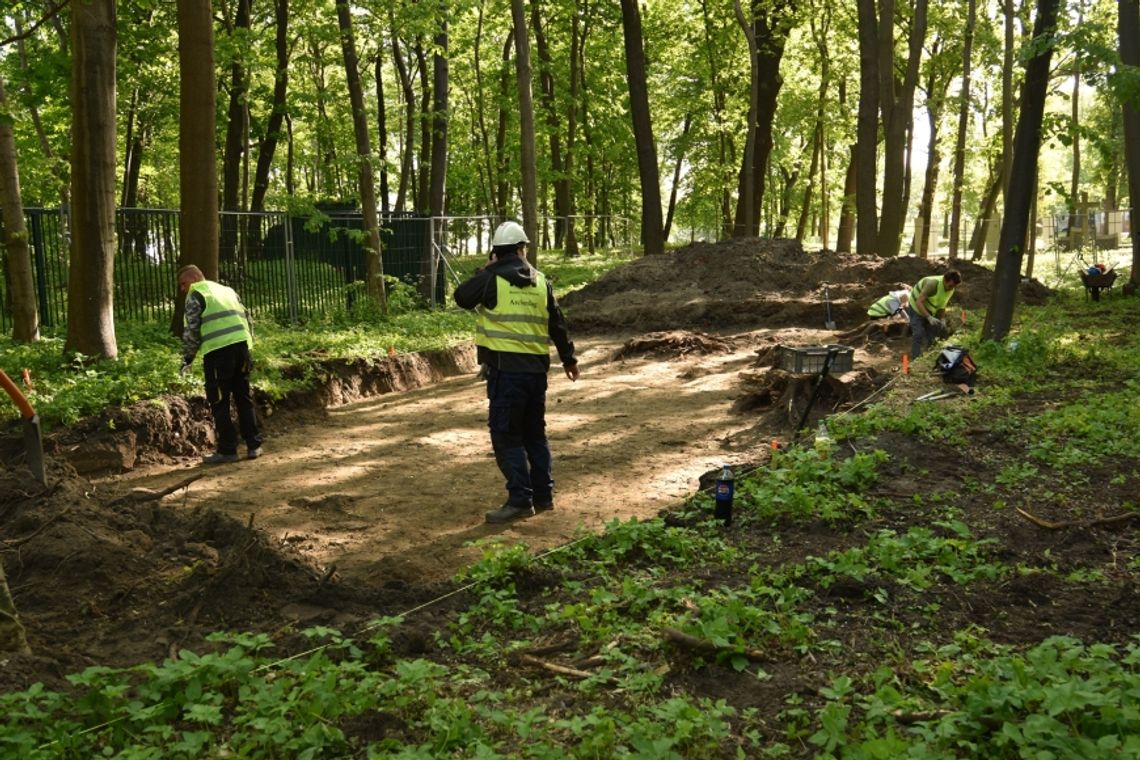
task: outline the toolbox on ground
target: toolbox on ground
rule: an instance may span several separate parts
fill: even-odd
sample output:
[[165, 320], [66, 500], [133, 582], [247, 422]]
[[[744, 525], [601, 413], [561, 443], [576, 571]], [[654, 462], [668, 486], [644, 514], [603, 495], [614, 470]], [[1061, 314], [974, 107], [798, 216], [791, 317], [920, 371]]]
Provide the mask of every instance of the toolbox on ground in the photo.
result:
[[836, 352], [828, 371], [835, 374], [852, 370], [854, 348], [835, 344], [831, 344], [827, 346], [780, 346], [778, 361], [779, 368], [792, 373], [818, 373], [822, 370], [829, 350], [835, 348]]

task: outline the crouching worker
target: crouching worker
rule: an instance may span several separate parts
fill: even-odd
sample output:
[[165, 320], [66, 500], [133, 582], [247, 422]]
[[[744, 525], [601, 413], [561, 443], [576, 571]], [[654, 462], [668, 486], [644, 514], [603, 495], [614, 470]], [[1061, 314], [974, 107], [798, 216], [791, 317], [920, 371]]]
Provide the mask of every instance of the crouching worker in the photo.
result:
[[201, 350], [207, 397], [214, 421], [217, 440], [217, 450], [202, 461], [208, 465], [239, 461], [238, 438], [230, 412], [231, 396], [237, 409], [241, 436], [247, 446], [245, 459], [256, 459], [262, 454], [262, 440], [257, 424], [250, 383], [252, 332], [248, 315], [236, 292], [227, 286], [207, 280], [197, 266], [189, 265], [178, 271], [178, 286], [185, 297], [185, 326], [182, 339], [183, 353], [181, 372], [185, 374], [197, 353]]
[[946, 308], [956, 288], [961, 282], [961, 274], [956, 270], [951, 269], [941, 276], [933, 275], [920, 279], [910, 291], [906, 312], [909, 318], [912, 335], [912, 343], [910, 356], [913, 361], [935, 340], [947, 334], [944, 318]]
[[498, 467], [506, 480], [507, 500], [500, 508], [486, 514], [487, 523], [504, 523], [553, 508], [552, 457], [545, 431], [545, 400], [550, 362], [548, 343], [553, 341], [566, 375], [573, 382], [580, 374], [565, 320], [547, 278], [526, 261], [528, 238], [520, 225], [509, 220], [498, 227], [492, 236], [493, 261], [457, 287], [454, 297], [458, 307], [477, 311], [476, 343], [478, 361], [485, 369], [489, 407], [490, 438]]
[[909, 299], [909, 291], [905, 288], [891, 291], [891, 292], [875, 301], [867, 310], [867, 316], [871, 319], [881, 319], [894, 316], [907, 307]]

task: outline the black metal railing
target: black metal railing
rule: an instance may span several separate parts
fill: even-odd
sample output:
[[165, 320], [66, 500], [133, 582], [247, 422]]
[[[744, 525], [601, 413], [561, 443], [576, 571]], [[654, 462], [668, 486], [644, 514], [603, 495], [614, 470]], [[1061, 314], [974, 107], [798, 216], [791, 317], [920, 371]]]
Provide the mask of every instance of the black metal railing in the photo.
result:
[[[290, 216], [279, 211], [255, 214], [223, 212], [220, 216], [219, 280], [235, 288], [255, 316], [293, 323], [340, 311], [352, 311], [368, 272], [361, 214], [338, 210], [313, 218]], [[117, 247], [114, 264], [114, 311], [117, 321], [170, 321], [178, 294], [175, 280], [179, 257], [179, 212], [175, 210], [127, 208], [116, 212]], [[67, 314], [69, 243], [67, 216], [62, 209], [26, 208], [25, 212], [40, 321], [45, 326], [64, 325]], [[430, 246], [431, 223], [427, 217], [409, 213], [388, 215], [380, 221], [384, 272], [417, 287], [426, 278], [435, 285], [428, 300], [440, 304], [444, 297], [444, 278], [431, 275], [440, 265]], [[10, 286], [6, 277], [0, 279], [0, 330], [11, 330]], [[0, 260], [6, 259], [6, 252], [0, 243]]]

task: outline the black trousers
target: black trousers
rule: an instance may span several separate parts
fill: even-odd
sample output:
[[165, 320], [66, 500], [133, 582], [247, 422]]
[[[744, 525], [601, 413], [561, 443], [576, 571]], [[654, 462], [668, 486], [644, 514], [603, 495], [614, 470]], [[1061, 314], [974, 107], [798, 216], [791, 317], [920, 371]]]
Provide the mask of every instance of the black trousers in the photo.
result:
[[245, 341], [208, 352], [203, 358], [207, 399], [213, 416], [217, 438], [217, 452], [224, 454], [236, 454], [238, 445], [237, 434], [230, 411], [231, 397], [236, 405], [241, 436], [250, 450], [261, 446], [262, 439], [258, 428], [249, 380], [251, 369], [251, 357]]

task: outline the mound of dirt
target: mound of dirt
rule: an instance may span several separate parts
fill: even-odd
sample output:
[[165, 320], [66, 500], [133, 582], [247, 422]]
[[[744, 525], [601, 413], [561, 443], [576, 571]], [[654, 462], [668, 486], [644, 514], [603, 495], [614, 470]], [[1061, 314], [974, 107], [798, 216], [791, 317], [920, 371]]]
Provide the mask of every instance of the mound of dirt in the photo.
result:
[[734, 348], [732, 342], [722, 338], [704, 333], [694, 333], [686, 331], [653, 332], [628, 340], [614, 355], [614, 360], [620, 360], [637, 356], [652, 356], [660, 358], [677, 358], [692, 354], [711, 354], [728, 352]]
[[[696, 243], [659, 256], [645, 256], [615, 270], [561, 300], [575, 331], [662, 331], [680, 329], [714, 329], [824, 325], [829, 316], [842, 330], [865, 321], [867, 307], [890, 290], [913, 285], [919, 278], [951, 268], [947, 261], [905, 257], [885, 259], [830, 252], [806, 253], [796, 240], [747, 238], [714, 243]], [[952, 266], [962, 272], [963, 280], [952, 304], [968, 310], [987, 307], [994, 273], [969, 261], [955, 261]], [[1049, 295], [1049, 289], [1034, 280], [1022, 284], [1021, 299], [1037, 304]]]

